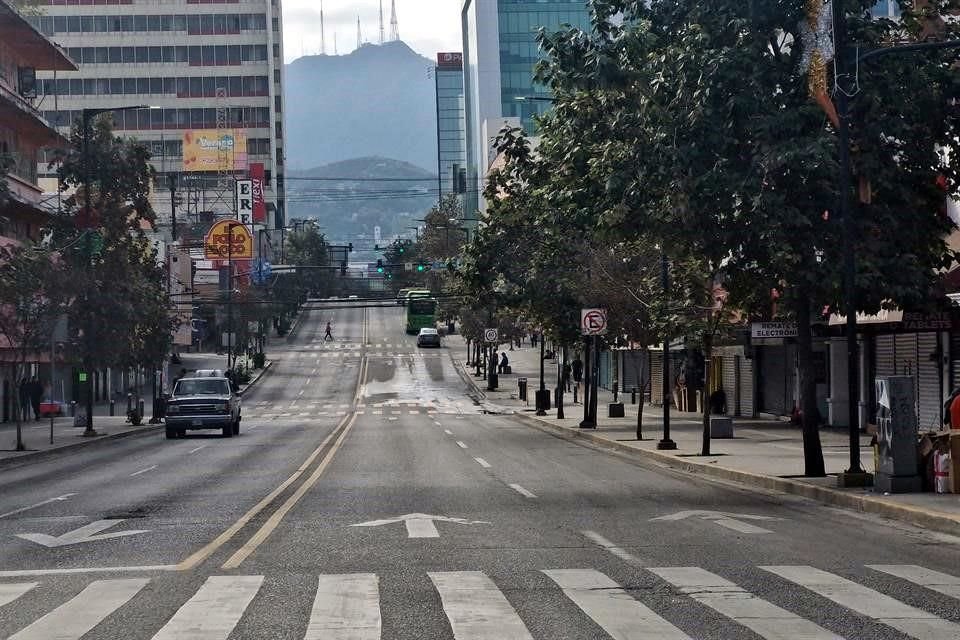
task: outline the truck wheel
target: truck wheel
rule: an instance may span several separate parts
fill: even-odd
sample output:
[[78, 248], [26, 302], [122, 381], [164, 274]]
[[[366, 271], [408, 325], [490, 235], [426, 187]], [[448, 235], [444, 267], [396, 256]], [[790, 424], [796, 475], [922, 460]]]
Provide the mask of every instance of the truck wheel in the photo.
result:
[[232, 424], [228, 424], [222, 427], [222, 435], [227, 438], [232, 437], [233, 433], [233, 428]]
[[233, 423], [233, 425], [232, 429], [233, 435], [239, 435], [240, 431], [240, 421], [239, 419]]
[[167, 439], [174, 439], [177, 437], [178, 433], [175, 429], [170, 428], [166, 428], [165, 432], [166, 438]]

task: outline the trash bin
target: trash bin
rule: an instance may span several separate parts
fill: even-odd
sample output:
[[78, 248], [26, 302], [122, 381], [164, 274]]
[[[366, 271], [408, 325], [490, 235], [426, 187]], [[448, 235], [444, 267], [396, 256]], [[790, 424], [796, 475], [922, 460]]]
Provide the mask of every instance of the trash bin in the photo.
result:
[[526, 402], [528, 397], [527, 395], [528, 383], [528, 379], [524, 377], [520, 377], [518, 380], [519, 395], [519, 399]]

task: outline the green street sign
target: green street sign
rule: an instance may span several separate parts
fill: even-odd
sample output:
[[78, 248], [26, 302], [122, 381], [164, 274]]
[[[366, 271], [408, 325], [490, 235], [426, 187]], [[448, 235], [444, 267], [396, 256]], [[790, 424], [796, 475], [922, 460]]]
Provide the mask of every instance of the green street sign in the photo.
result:
[[78, 378], [79, 382], [87, 382], [88, 378], [87, 373], [83, 372], [82, 372], [78, 374]]

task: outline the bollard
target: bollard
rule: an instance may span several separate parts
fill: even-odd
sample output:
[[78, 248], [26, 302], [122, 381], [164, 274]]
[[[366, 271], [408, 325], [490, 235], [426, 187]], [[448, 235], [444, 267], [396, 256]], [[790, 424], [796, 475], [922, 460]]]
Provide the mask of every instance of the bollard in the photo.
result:
[[114, 417], [115, 413], [115, 400], [111, 399], [109, 405], [109, 415]]
[[573, 403], [576, 404], [578, 403], [578, 395], [579, 383], [575, 383], [573, 387]]
[[127, 409], [126, 409], [128, 414], [132, 411], [133, 407], [132, 401], [133, 402], [132, 394], [128, 392], [127, 397]]
[[76, 400], [71, 402], [70, 411], [70, 416], [75, 418], [76, 414], [76, 408], [77, 404]]
[[144, 416], [145, 403], [144, 399], [140, 398], [138, 401], [138, 412], [140, 416]]
[[637, 398], [637, 390], [635, 386], [633, 386], [631, 392], [631, 404], [636, 404]]

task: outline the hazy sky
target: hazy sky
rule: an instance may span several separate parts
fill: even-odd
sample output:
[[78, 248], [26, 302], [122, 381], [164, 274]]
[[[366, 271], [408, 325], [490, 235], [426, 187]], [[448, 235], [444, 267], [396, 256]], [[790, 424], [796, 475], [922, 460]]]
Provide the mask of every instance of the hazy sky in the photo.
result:
[[[364, 42], [379, 42], [379, 0], [321, 0], [282, 0], [284, 27], [284, 55], [286, 63], [306, 53], [308, 55], [320, 53], [321, 46], [320, 25], [320, 7], [322, 3], [326, 37], [326, 53], [333, 54], [334, 31], [337, 39], [337, 51], [341, 56], [357, 48], [357, 19], [359, 15]], [[461, 51], [460, 9], [462, 0], [396, 0], [397, 13], [400, 38], [417, 52], [431, 59], [440, 51]], [[383, 0], [386, 39], [390, 38], [390, 0]]]

